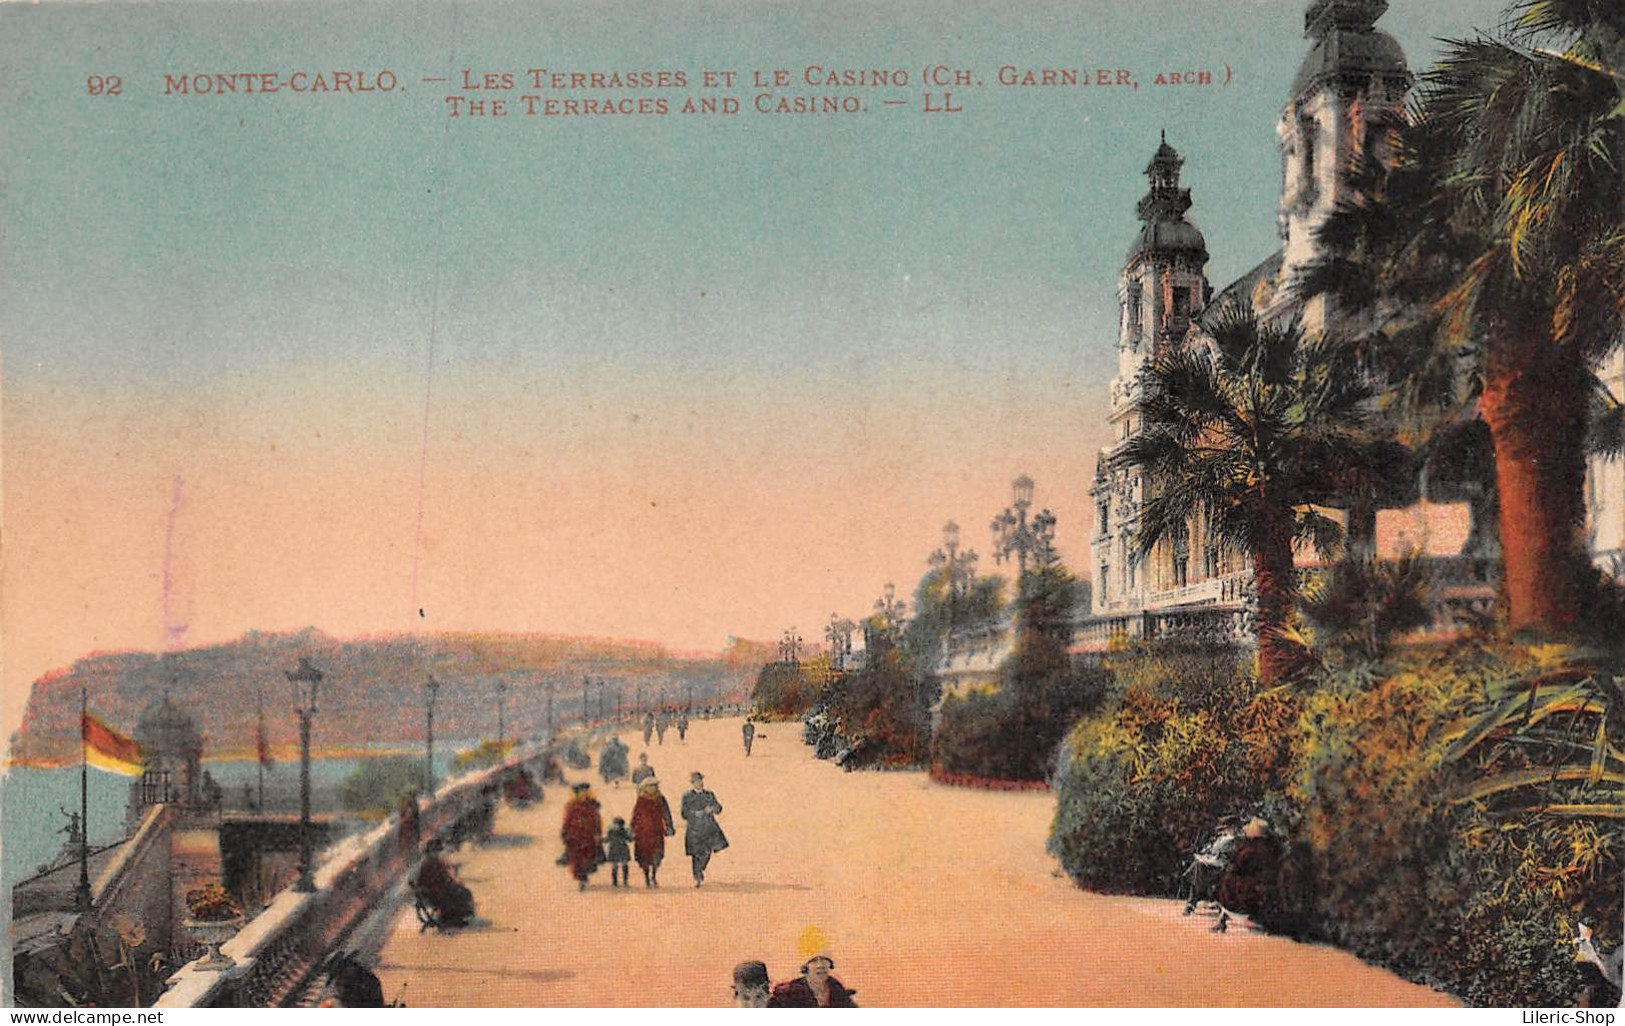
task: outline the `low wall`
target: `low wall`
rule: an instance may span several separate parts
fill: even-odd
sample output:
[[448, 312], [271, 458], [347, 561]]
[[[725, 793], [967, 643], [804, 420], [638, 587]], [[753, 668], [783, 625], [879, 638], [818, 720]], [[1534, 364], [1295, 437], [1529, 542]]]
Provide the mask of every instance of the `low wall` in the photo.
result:
[[[167, 990], [154, 1007], [279, 1007], [297, 1003], [329, 954], [339, 949], [351, 931], [394, 892], [396, 883], [409, 871], [417, 856], [416, 846], [402, 846], [394, 817], [365, 833], [345, 839], [322, 853], [315, 874], [316, 891], [307, 894], [287, 888], [219, 950], [237, 963], [225, 970], [207, 970], [192, 962], [170, 978]], [[536, 750], [511, 755], [503, 764], [476, 771], [442, 785], [419, 815], [421, 836], [426, 838], [448, 832], [460, 818], [475, 813], [495, 797], [495, 782], [505, 770], [539, 755]]]

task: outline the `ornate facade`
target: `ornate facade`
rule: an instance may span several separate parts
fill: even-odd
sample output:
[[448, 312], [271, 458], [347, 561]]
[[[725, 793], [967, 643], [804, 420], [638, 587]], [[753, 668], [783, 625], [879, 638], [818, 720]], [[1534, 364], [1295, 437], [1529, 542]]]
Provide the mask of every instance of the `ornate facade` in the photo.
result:
[[[1306, 36], [1313, 42], [1295, 77], [1277, 128], [1282, 164], [1282, 183], [1277, 219], [1282, 248], [1214, 295], [1204, 273], [1208, 255], [1204, 236], [1185, 216], [1192, 204], [1189, 190], [1180, 186], [1181, 155], [1163, 140], [1145, 171], [1151, 186], [1136, 208], [1142, 226], [1128, 252], [1119, 281], [1118, 369], [1109, 389], [1112, 443], [1101, 451], [1090, 492], [1096, 517], [1091, 549], [1094, 614], [1081, 630], [1079, 649], [1098, 650], [1114, 637], [1184, 637], [1241, 641], [1250, 638], [1250, 566], [1242, 555], [1208, 542], [1199, 521], [1192, 521], [1184, 537], [1140, 557], [1133, 541], [1146, 486], [1139, 473], [1116, 466], [1115, 456], [1135, 432], [1140, 370], [1172, 347], [1204, 344], [1204, 318], [1232, 302], [1248, 304], [1265, 320], [1296, 316], [1310, 333], [1326, 329], [1327, 299], [1302, 303], [1288, 286], [1317, 255], [1316, 232], [1352, 188], [1341, 171], [1364, 154], [1381, 154], [1388, 143], [1384, 115], [1402, 105], [1413, 81], [1400, 45], [1377, 26], [1388, 0], [1312, 0], [1305, 14]], [[1473, 520], [1462, 557], [1440, 560], [1436, 575], [1451, 605], [1481, 611], [1494, 600], [1485, 569], [1492, 554], [1481, 526], [1488, 511], [1461, 482], [1401, 487], [1384, 505], [1397, 506], [1420, 500], [1469, 501], [1464, 509]], [[1620, 460], [1594, 460], [1589, 496], [1593, 553], [1617, 574], [1625, 571], [1625, 469]], [[1625, 398], [1625, 358], [1617, 352], [1603, 372], [1615, 395]], [[1355, 543], [1374, 544], [1375, 512], [1349, 523]]]

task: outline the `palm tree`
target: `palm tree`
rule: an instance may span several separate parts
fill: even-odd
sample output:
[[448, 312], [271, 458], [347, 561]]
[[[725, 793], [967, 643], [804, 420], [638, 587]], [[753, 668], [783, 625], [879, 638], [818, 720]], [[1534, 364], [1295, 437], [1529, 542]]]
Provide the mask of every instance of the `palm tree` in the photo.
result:
[[1286, 635], [1298, 596], [1293, 546], [1308, 544], [1327, 559], [1342, 545], [1343, 528], [1318, 507], [1343, 504], [1371, 487], [1378, 465], [1363, 428], [1371, 394], [1348, 349], [1306, 336], [1297, 322], [1262, 324], [1250, 307], [1235, 305], [1222, 309], [1210, 329], [1212, 345], [1171, 350], [1148, 367], [1138, 408], [1143, 428], [1119, 450], [1118, 465], [1143, 472], [1146, 496], [1134, 537], [1142, 557], [1163, 541], [1181, 541], [1191, 521], [1201, 518], [1211, 539], [1250, 556], [1254, 573], [1261, 678], [1270, 685], [1284, 679], [1301, 658], [1301, 648]]
[[1588, 423], [1595, 405], [1595, 363], [1620, 341], [1625, 299], [1625, 7], [1609, 0], [1523, 0], [1512, 7], [1502, 38], [1455, 42], [1424, 80], [1419, 98], [1398, 133], [1397, 159], [1391, 172], [1371, 160], [1357, 174], [1357, 199], [1333, 217], [1322, 237], [1331, 255], [1305, 277], [1303, 288], [1337, 295], [1344, 313], [1367, 329], [1361, 352], [1403, 387], [1395, 394], [1413, 410], [1430, 404], [1441, 420], [1476, 403], [1493, 445], [1509, 629], [1568, 634], [1583, 629], [1595, 582], [1582, 535]]

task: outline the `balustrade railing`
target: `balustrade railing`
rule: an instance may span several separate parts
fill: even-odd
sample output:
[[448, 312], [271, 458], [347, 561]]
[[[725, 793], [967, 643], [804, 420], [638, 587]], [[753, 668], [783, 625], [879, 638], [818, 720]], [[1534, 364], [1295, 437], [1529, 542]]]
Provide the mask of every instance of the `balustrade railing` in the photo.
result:
[[[206, 969], [193, 962], [170, 977], [167, 990], [154, 1007], [280, 1007], [294, 1002], [305, 990], [327, 956], [335, 951], [359, 922], [386, 899], [416, 859], [417, 851], [401, 844], [395, 817], [364, 834], [346, 839], [327, 851], [315, 874], [317, 889], [309, 894], [286, 889], [219, 950], [237, 963], [227, 970]], [[419, 815], [420, 833], [425, 838], [445, 833], [463, 817], [480, 814], [486, 803], [496, 800], [495, 783], [505, 770], [540, 754], [529, 749], [501, 763], [445, 783]]]

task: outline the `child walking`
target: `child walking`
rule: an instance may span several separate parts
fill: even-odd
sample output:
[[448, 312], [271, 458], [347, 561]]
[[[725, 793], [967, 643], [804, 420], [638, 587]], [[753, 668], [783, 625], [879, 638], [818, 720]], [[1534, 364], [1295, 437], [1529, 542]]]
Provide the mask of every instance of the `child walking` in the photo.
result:
[[611, 828], [606, 835], [606, 855], [612, 869], [612, 886], [628, 886], [629, 876], [629, 865], [631, 857], [630, 845], [633, 840], [633, 835], [627, 827], [624, 817], [615, 817]]

